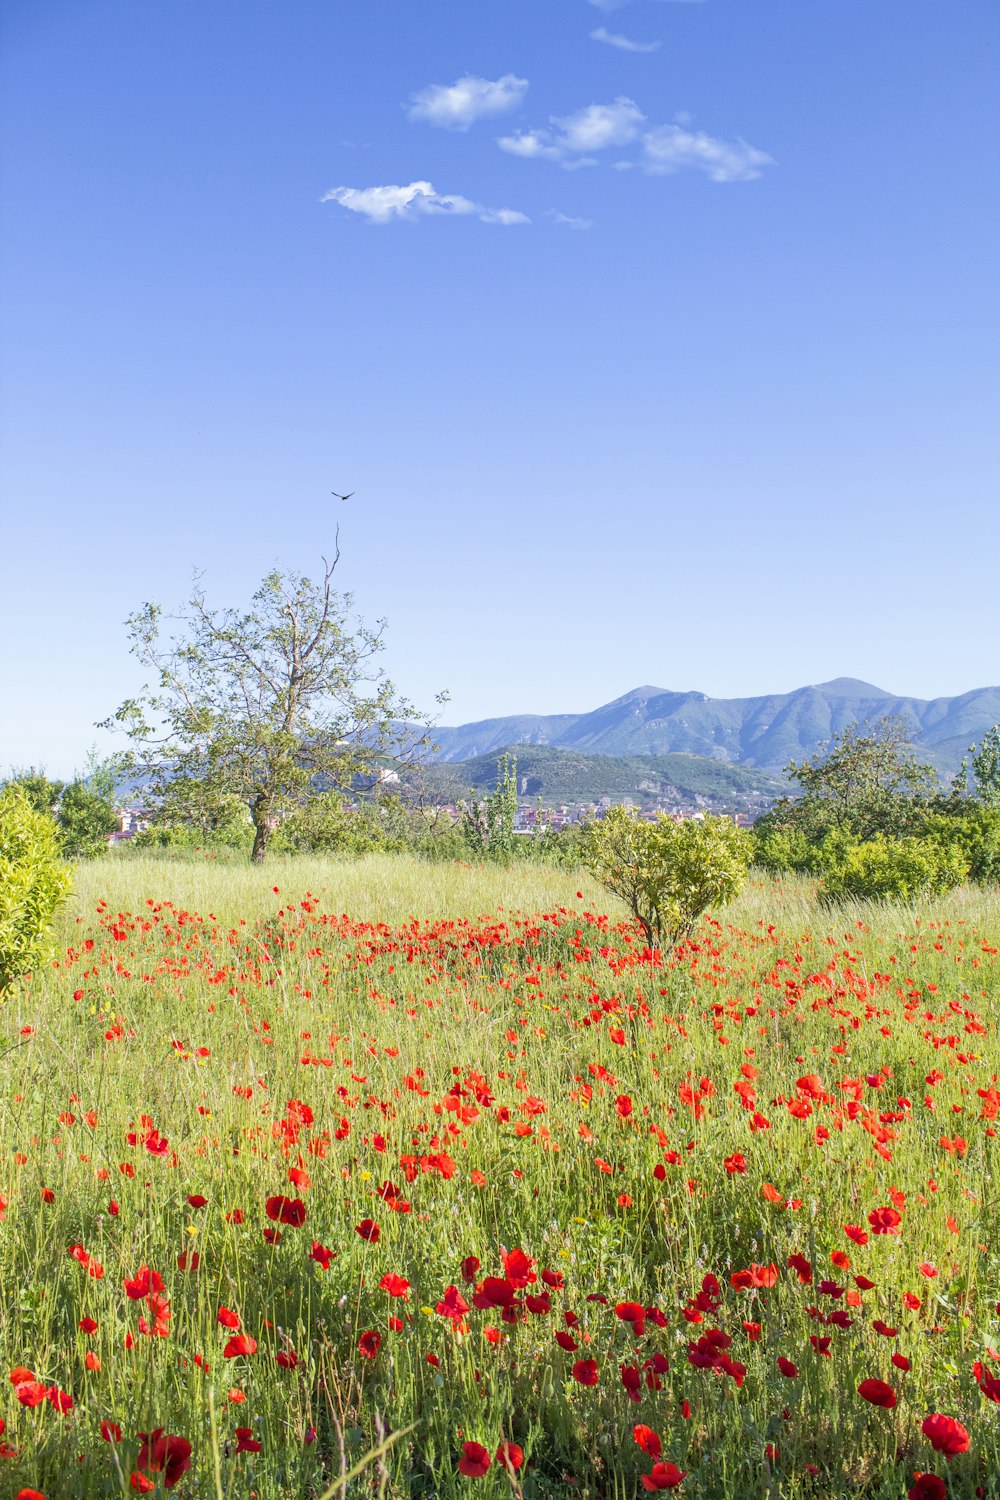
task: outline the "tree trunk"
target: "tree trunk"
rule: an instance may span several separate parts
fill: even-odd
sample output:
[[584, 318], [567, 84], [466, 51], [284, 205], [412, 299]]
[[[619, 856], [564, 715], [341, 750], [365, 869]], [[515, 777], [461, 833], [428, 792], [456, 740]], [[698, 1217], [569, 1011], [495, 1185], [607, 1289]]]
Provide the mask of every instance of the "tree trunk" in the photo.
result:
[[250, 862], [254, 865], [262, 865], [265, 861], [267, 846], [271, 830], [269, 820], [265, 818], [255, 824], [255, 837]]

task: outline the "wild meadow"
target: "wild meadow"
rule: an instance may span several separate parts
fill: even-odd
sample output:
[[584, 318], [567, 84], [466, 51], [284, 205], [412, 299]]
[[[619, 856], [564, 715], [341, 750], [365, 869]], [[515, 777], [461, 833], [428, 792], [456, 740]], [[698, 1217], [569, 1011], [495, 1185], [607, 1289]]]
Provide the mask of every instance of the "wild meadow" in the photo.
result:
[[1000, 893], [963, 888], [918, 906], [821, 907], [808, 878], [754, 876], [742, 897], [663, 958], [590, 879], [551, 868], [480, 869], [384, 855], [345, 863], [291, 858], [254, 869], [127, 855], [77, 867], [54, 961], [0, 1005], [0, 1348], [7, 1385], [0, 1410], [0, 1494], [62, 1500], [136, 1494], [312, 1500], [376, 1493], [391, 1497], [626, 1497], [672, 1489], [693, 1500], [975, 1497], [1000, 1493], [1000, 1188], [995, 1171], [1000, 1120]]

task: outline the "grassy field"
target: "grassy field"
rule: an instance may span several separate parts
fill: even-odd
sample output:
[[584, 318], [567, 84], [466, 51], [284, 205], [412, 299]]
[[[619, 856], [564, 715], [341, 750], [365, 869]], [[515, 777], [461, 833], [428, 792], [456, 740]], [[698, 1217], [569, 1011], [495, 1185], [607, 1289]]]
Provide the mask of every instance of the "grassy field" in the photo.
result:
[[621, 1497], [671, 1489], [701, 1500], [996, 1495], [1000, 1461], [1000, 1197], [994, 1162], [1000, 1117], [1000, 895], [962, 890], [926, 909], [822, 910], [806, 883], [761, 880], [664, 961], [590, 882], [558, 870], [424, 865], [403, 857], [269, 863], [264, 869], [126, 856], [78, 869], [54, 964], [0, 1005], [0, 1295], [0, 1347], [11, 1377], [0, 1413], [0, 1497], [36, 1492], [52, 1500], [147, 1493], [313, 1500], [343, 1495]]

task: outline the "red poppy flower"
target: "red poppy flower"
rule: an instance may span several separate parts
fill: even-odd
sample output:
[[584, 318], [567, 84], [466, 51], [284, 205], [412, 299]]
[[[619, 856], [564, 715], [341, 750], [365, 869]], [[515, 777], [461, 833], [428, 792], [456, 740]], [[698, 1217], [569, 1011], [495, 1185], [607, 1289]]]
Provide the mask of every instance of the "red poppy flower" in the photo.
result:
[[191, 1446], [187, 1440], [177, 1435], [165, 1434], [161, 1427], [149, 1435], [142, 1433], [138, 1434], [141, 1445], [136, 1466], [143, 1473], [163, 1473], [165, 1488], [172, 1488], [191, 1466]]
[[277, 1221], [293, 1227], [300, 1227], [305, 1221], [307, 1214], [306, 1206], [301, 1199], [291, 1199], [284, 1195], [275, 1195], [268, 1198], [265, 1205], [266, 1215], [273, 1221]]
[[878, 1378], [870, 1377], [861, 1381], [857, 1388], [859, 1395], [872, 1404], [887, 1409], [893, 1409], [897, 1403], [895, 1391], [888, 1383]]
[[900, 1233], [901, 1214], [893, 1208], [887, 1207], [881, 1207], [869, 1213], [868, 1220], [875, 1235], [896, 1235]]
[[47, 1388], [43, 1383], [33, 1379], [17, 1383], [14, 1388], [16, 1399], [23, 1406], [30, 1408], [38, 1407], [46, 1398]]
[[520, 1249], [515, 1249], [502, 1256], [506, 1279], [516, 1289], [521, 1289], [537, 1281], [537, 1275], [534, 1270], [535, 1261], [529, 1257]]
[[336, 1253], [318, 1242], [313, 1241], [311, 1250], [309, 1254], [309, 1258], [317, 1262], [323, 1270], [328, 1270], [332, 1259], [336, 1257]]
[[300, 1362], [298, 1354], [293, 1350], [289, 1351], [279, 1351], [275, 1357], [276, 1364], [282, 1369], [293, 1370], [297, 1368]]
[[462, 1260], [461, 1271], [463, 1281], [467, 1283], [474, 1281], [481, 1264], [478, 1258], [470, 1255]]
[[654, 1430], [645, 1424], [636, 1424], [633, 1428], [633, 1436], [636, 1443], [642, 1450], [655, 1460], [660, 1458], [662, 1450], [660, 1438]]
[[523, 1449], [517, 1444], [512, 1442], [501, 1442], [496, 1450], [495, 1461], [507, 1470], [509, 1474], [517, 1473], [523, 1465], [524, 1459]]
[[641, 1476], [643, 1488], [647, 1491], [669, 1490], [677, 1488], [682, 1482], [686, 1475], [686, 1471], [681, 1471], [673, 1462], [655, 1462], [651, 1474]]
[[86, 1334], [91, 1335], [97, 1331], [98, 1327], [98, 1323], [92, 1317], [86, 1317], [81, 1319], [78, 1325], [79, 1329]]
[[377, 1331], [369, 1330], [361, 1335], [358, 1341], [358, 1348], [363, 1357], [370, 1359], [374, 1359], [378, 1353], [381, 1342], [381, 1336]]
[[232, 1330], [238, 1330], [240, 1327], [240, 1318], [236, 1313], [222, 1305], [217, 1312], [217, 1322], [223, 1327]]
[[597, 1384], [599, 1379], [598, 1366], [596, 1361], [591, 1359], [575, 1361], [572, 1370], [573, 1378], [583, 1386], [593, 1386]]
[[924, 1419], [921, 1429], [933, 1448], [949, 1459], [956, 1454], [967, 1451], [970, 1445], [969, 1433], [957, 1419], [941, 1414], [930, 1414]]
[[641, 1337], [645, 1330], [645, 1309], [642, 1305], [635, 1302], [621, 1302], [615, 1306], [615, 1314], [622, 1321], [630, 1324], [636, 1337]]
[[15, 1497], [15, 1500], [46, 1500], [45, 1494], [35, 1489], [26, 1487], [20, 1489]]
[[239, 1427], [234, 1430], [237, 1441], [236, 1453], [248, 1452], [257, 1453], [262, 1450], [262, 1444], [254, 1439], [252, 1429], [248, 1427]]
[[380, 1237], [381, 1232], [379, 1226], [371, 1218], [365, 1218], [356, 1226], [356, 1231], [360, 1237], [372, 1244], [377, 1243]]
[[245, 1355], [253, 1355], [257, 1349], [257, 1342], [252, 1336], [242, 1333], [230, 1338], [223, 1351], [224, 1358], [234, 1358]]
[[776, 1363], [781, 1374], [790, 1379], [797, 1377], [798, 1373], [797, 1366], [790, 1360], [783, 1356], [778, 1356]]
[[486, 1473], [491, 1464], [491, 1457], [487, 1449], [477, 1442], [471, 1441], [463, 1442], [462, 1455], [458, 1463], [458, 1472], [467, 1477], [481, 1477]]
[[451, 1285], [446, 1290], [443, 1298], [435, 1305], [435, 1311], [441, 1316], [457, 1320], [463, 1317], [465, 1313], [470, 1311], [469, 1305], [455, 1286]]
[[908, 1500], [946, 1500], [947, 1490], [944, 1481], [937, 1475], [930, 1473], [916, 1473], [914, 1483], [908, 1491]]
[[103, 1440], [110, 1443], [117, 1443], [121, 1441], [122, 1437], [122, 1430], [119, 1424], [109, 1420], [102, 1420], [100, 1424], [100, 1432]]
[[146, 1266], [142, 1266], [133, 1278], [125, 1278], [124, 1285], [127, 1296], [132, 1300], [143, 1300], [151, 1293], [158, 1294], [164, 1292], [165, 1285], [159, 1273]]
[[380, 1288], [387, 1291], [391, 1296], [408, 1300], [408, 1291], [411, 1285], [408, 1280], [394, 1273], [387, 1273], [382, 1276], [379, 1284]]

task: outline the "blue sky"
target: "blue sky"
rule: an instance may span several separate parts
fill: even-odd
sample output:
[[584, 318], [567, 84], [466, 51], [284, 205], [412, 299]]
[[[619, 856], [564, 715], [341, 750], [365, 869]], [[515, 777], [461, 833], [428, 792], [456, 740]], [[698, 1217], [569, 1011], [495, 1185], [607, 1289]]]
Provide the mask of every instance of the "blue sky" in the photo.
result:
[[340, 582], [366, 618], [388, 617], [386, 666], [418, 705], [449, 689], [448, 723], [516, 711], [584, 711], [643, 682], [728, 696], [783, 690], [845, 674], [927, 698], [999, 681], [997, 447], [1000, 14], [991, 0], [604, 0], [47, 0], [9, 0], [3, 11], [2, 459], [5, 515], [0, 580], [0, 765], [80, 766], [99, 720], [140, 683], [121, 622], [146, 599], [181, 604], [199, 567], [211, 602], [240, 604], [274, 564], [312, 570], [341, 522]]

